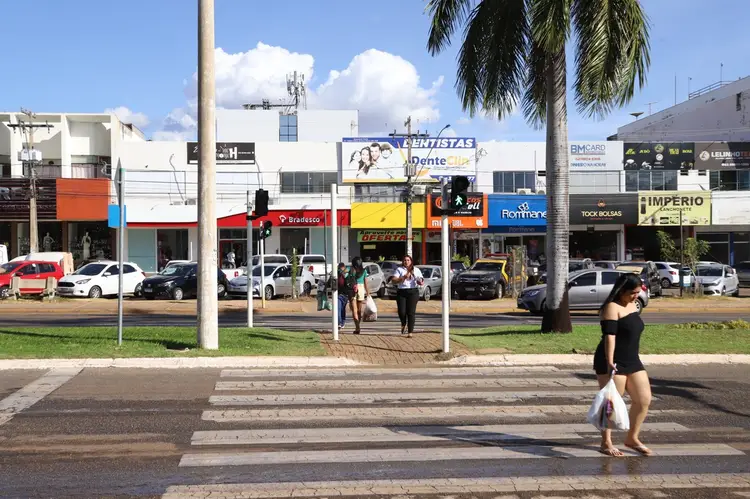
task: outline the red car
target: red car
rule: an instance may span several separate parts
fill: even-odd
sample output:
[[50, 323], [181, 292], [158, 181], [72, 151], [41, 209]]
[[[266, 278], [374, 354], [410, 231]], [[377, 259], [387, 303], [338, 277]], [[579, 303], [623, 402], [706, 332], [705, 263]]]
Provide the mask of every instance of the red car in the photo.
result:
[[21, 294], [38, 294], [43, 293], [47, 277], [55, 277], [58, 281], [65, 275], [59, 264], [53, 262], [31, 261], [15, 261], [0, 265], [0, 299], [9, 297], [10, 291], [11, 281], [14, 276], [17, 276], [24, 280], [34, 280], [34, 287], [22, 287]]

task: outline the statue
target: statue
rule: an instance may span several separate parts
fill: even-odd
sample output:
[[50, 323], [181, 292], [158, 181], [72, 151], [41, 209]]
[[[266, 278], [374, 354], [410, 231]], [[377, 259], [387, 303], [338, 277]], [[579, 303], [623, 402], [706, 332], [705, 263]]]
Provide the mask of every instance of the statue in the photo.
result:
[[86, 232], [82, 240], [83, 254], [83, 260], [89, 260], [90, 258], [90, 250], [91, 242], [92, 242], [88, 232]]
[[43, 240], [43, 245], [45, 253], [46, 252], [51, 252], [52, 250], [52, 244], [54, 243], [54, 239], [50, 236], [49, 232], [47, 232]]

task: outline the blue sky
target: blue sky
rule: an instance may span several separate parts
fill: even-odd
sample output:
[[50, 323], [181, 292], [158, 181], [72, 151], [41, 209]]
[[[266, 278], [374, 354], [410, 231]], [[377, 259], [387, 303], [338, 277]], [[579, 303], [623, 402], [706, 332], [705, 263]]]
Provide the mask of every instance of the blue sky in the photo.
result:
[[[116, 2], [96, 0], [29, 0], [25, 2], [3, 2], [4, 68], [12, 73], [0, 80], [0, 111], [16, 111], [21, 105], [39, 112], [97, 112], [124, 105], [149, 135], [170, 126], [163, 120], [172, 112], [171, 126], [183, 110], [189, 126], [191, 88], [189, 82], [196, 68], [197, 0], [163, 0]], [[346, 0], [267, 2], [244, 0], [216, 0], [216, 45], [228, 54], [248, 53], [260, 43], [285, 49], [285, 55], [276, 57], [271, 50], [253, 59], [263, 67], [281, 66], [273, 85], [285, 74], [283, 59], [313, 61], [314, 73], [308, 87], [314, 92], [335, 72], [351, 69], [348, 80], [340, 77], [332, 91], [322, 94], [315, 105], [363, 102], [372, 108], [388, 108], [372, 118], [375, 127], [395, 129], [413, 101], [425, 118], [419, 126], [434, 131], [449, 123], [460, 136], [475, 136], [481, 140], [544, 140], [544, 134], [529, 128], [520, 115], [501, 122], [476, 118], [467, 123], [454, 90], [456, 45], [443, 55], [433, 58], [425, 50], [428, 22], [422, 0], [383, 0], [377, 3]], [[652, 64], [646, 88], [628, 106], [601, 122], [583, 119], [570, 107], [570, 139], [603, 140], [621, 124], [631, 121], [630, 111], [648, 111], [649, 101], [654, 111], [673, 105], [676, 74], [678, 102], [686, 98], [689, 76], [693, 90], [718, 81], [722, 62], [725, 81], [750, 74], [750, 31], [734, 20], [750, 18], [749, 0], [646, 0], [642, 1], [651, 21]], [[248, 73], [240, 73], [241, 63], [232, 63], [233, 72], [222, 83], [223, 102], [229, 107], [264, 91], [263, 81], [244, 87]], [[420, 82], [396, 95], [381, 90], [364, 95], [366, 89], [387, 88], [392, 78], [388, 69], [397, 66], [382, 54], [396, 55], [414, 66]], [[355, 58], [371, 49], [379, 51], [355, 64]], [[28, 30], [30, 13], [34, 30]]]

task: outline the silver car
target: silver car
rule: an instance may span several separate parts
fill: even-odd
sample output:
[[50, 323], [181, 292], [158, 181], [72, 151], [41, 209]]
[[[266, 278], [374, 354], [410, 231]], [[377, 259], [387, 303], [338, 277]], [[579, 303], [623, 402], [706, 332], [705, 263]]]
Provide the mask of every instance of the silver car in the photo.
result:
[[[588, 269], [571, 273], [568, 277], [569, 289], [568, 295], [569, 299], [569, 306], [571, 310], [598, 310], [610, 293], [618, 277], [625, 272], [606, 269]], [[525, 289], [519, 296], [517, 300], [517, 307], [535, 314], [542, 314], [546, 306], [546, 285], [537, 285]], [[649, 304], [649, 298], [647, 289], [644, 284], [635, 305], [639, 312]]]
[[[280, 264], [265, 264], [264, 269], [265, 299], [270, 300], [276, 296], [288, 296], [292, 295], [292, 266]], [[298, 274], [297, 281], [298, 293], [303, 296], [311, 294], [315, 284], [315, 278], [312, 273], [302, 267], [298, 267]], [[247, 292], [247, 276], [243, 275], [235, 278], [230, 281], [228, 291], [231, 296], [246, 296]], [[260, 298], [261, 276], [261, 267], [257, 266], [252, 269], [253, 295]]]
[[371, 294], [383, 298], [385, 295], [385, 274], [379, 265], [375, 263], [364, 263], [364, 267], [368, 273], [367, 282], [367, 287]]
[[[420, 265], [416, 267], [421, 271], [424, 282], [419, 288], [420, 299], [427, 301], [434, 297], [440, 297], [442, 292], [442, 270], [440, 266], [432, 265]], [[397, 284], [389, 283], [386, 287], [385, 295], [392, 298], [396, 296], [397, 292]]]
[[740, 284], [740, 286], [750, 286], [750, 261], [745, 261], [737, 264], [736, 266], [736, 270]]
[[715, 296], [723, 296], [728, 295], [735, 296], [739, 296], [740, 291], [739, 280], [736, 271], [729, 266], [721, 265], [699, 265], [696, 270], [696, 278], [701, 285], [704, 295]]

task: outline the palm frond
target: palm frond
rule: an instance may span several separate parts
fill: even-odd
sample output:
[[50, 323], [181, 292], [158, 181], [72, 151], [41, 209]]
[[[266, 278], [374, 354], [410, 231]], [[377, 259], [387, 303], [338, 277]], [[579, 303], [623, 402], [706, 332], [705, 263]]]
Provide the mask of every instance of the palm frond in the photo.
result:
[[429, 0], [425, 9], [431, 17], [431, 21], [428, 38], [427, 47], [430, 54], [434, 56], [443, 51], [446, 47], [450, 46], [451, 39], [457, 27], [463, 25], [465, 21], [474, 8], [475, 0]]
[[520, 99], [524, 82], [526, 57], [528, 50], [529, 30], [525, 0], [484, 0], [474, 8], [469, 17], [464, 34], [464, 42], [459, 53], [457, 62], [458, 66], [456, 87], [464, 109], [473, 116], [480, 107], [488, 114], [494, 114], [500, 119], [512, 113]]
[[531, 23], [531, 32], [533, 41], [537, 44], [548, 54], [555, 54], [564, 48], [570, 34], [571, 0], [529, 0]]
[[646, 72], [650, 64], [648, 22], [638, 0], [573, 0], [572, 15], [577, 40], [575, 61], [576, 69], [575, 89], [577, 109], [584, 115], [601, 119], [611, 112], [614, 106], [623, 106], [633, 97], [636, 79], [642, 88], [646, 80]]
[[525, 92], [523, 100], [523, 113], [529, 125], [538, 130], [542, 128], [546, 121], [547, 91], [547, 67], [549, 58], [540, 45], [532, 42], [528, 56], [525, 83]]

